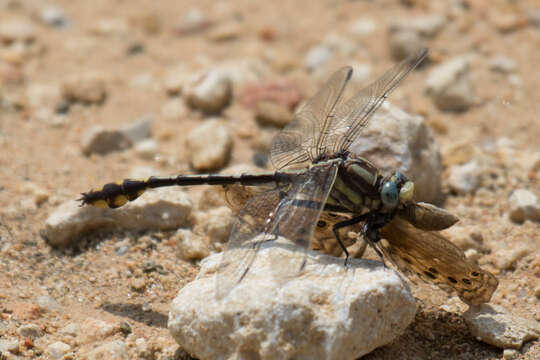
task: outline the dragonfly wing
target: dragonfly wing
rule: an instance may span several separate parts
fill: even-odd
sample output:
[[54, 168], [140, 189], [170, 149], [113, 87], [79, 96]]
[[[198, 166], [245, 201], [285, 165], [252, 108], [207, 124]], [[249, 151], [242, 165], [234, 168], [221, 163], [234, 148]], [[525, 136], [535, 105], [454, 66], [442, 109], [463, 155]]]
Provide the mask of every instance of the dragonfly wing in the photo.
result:
[[[283, 256], [282, 252], [272, 252], [272, 271], [275, 279], [278, 283], [282, 283], [299, 273], [305, 265], [307, 250], [311, 249], [312, 240], [317, 222], [334, 182], [338, 168], [335, 163], [322, 163], [311, 168], [304, 175], [300, 176], [286, 196], [280, 203], [276, 211], [272, 233], [287, 239], [288, 244], [275, 244], [279, 246], [291, 247], [295, 251], [287, 252], [287, 256]], [[296, 251], [301, 249], [303, 254]]]
[[455, 290], [462, 301], [469, 304], [477, 304], [489, 302], [498, 285], [498, 280], [491, 273], [484, 270], [468, 260], [462, 251], [439, 233], [435, 231], [425, 231], [418, 229], [401, 218], [396, 216], [389, 224], [382, 228], [380, 233], [383, 238], [378, 244], [384, 254], [406, 275], [415, 275], [424, 281], [433, 283], [445, 290]]
[[357, 138], [362, 130], [367, 124], [372, 115], [382, 104], [388, 96], [397, 86], [425, 57], [428, 49], [422, 48], [399, 63], [367, 87], [363, 89], [357, 94], [336, 109], [335, 114], [336, 119], [331, 124], [329, 131], [330, 136], [326, 139], [327, 141], [326, 148], [331, 149], [333, 153], [348, 150], [350, 146]]
[[248, 271], [255, 258], [256, 253], [264, 242], [276, 238], [269, 232], [272, 226], [271, 221], [271, 215], [279, 205], [283, 198], [286, 189], [282, 187], [264, 192], [255, 195], [247, 201], [239, 212], [234, 223], [226, 250], [223, 252], [221, 261], [218, 269], [216, 287], [216, 296], [218, 299], [226, 296], [242, 279]]
[[342, 97], [344, 89], [352, 74], [352, 67], [343, 67], [332, 75], [325, 85], [295, 114], [293, 120], [273, 139], [270, 150], [272, 163], [276, 169], [308, 167], [317, 156], [326, 150], [320, 147], [325, 144], [329, 133], [330, 125], [335, 117], [335, 109]]

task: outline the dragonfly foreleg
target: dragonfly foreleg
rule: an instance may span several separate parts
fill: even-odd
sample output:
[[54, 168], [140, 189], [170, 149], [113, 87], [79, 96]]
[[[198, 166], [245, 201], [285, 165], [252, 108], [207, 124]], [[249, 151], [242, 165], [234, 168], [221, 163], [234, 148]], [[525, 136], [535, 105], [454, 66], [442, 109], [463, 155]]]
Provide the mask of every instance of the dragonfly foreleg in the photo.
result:
[[366, 213], [356, 217], [334, 224], [332, 228], [335, 237], [338, 243], [344, 252], [345, 254], [345, 267], [347, 264], [349, 256], [349, 252], [348, 251], [342, 242], [340, 238], [338, 230], [342, 228], [354, 225], [358, 223], [366, 220], [370, 213]]

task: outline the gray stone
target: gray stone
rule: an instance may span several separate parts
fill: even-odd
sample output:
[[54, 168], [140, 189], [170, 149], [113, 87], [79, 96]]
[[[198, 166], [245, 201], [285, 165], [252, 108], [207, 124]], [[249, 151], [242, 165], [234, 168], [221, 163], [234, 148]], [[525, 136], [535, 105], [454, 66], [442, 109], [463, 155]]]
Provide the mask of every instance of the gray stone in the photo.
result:
[[[306, 255], [276, 246], [264, 246], [259, 252], [248, 273], [238, 285], [222, 300], [217, 300], [214, 294], [216, 279], [215, 274], [220, 262], [220, 254], [209, 256], [201, 264], [201, 270], [196, 280], [186, 285], [173, 301], [169, 315], [169, 330], [180, 346], [195, 357], [203, 359], [231, 359], [246, 358], [269, 359], [356, 359], [378, 347], [391, 342], [403, 331], [414, 318], [417, 307], [407, 286], [396, 273], [371, 260], [353, 260], [347, 269], [343, 264], [343, 260], [312, 252]], [[301, 274], [278, 286], [271, 275], [276, 269], [275, 259], [289, 260], [290, 256], [308, 260]]]
[[228, 106], [232, 99], [232, 82], [226, 72], [218, 69], [214, 69], [209, 71], [203, 72], [196, 75], [184, 86], [184, 97], [187, 104], [193, 108], [209, 113], [220, 113], [224, 108]]
[[514, 190], [510, 196], [509, 201], [510, 209], [509, 216], [512, 221], [516, 223], [522, 223], [527, 219], [535, 221], [540, 221], [540, 207], [537, 196], [529, 190], [523, 189]]
[[192, 202], [187, 194], [179, 189], [162, 188], [154, 189], [135, 201], [125, 205], [119, 209], [106, 209], [89, 206], [80, 207], [76, 201], [71, 200], [61, 205], [47, 218], [42, 234], [52, 246], [60, 247], [68, 245], [71, 241], [78, 238], [80, 234], [98, 229], [115, 228], [137, 231], [146, 230], [171, 230], [191, 225]]
[[329, 62], [333, 56], [333, 51], [329, 46], [325, 45], [318, 45], [309, 49], [304, 58], [304, 64], [307, 68], [311, 70], [315, 70], [319, 68]]
[[48, 345], [45, 351], [45, 353], [48, 359], [53, 360], [58, 360], [62, 359], [64, 355], [68, 353], [71, 349], [69, 345], [63, 342], [59, 341]]
[[363, 130], [361, 141], [352, 144], [351, 151], [370, 160], [386, 175], [396, 170], [403, 172], [409, 178], [415, 182], [415, 200], [431, 203], [438, 201], [441, 195], [441, 180], [442, 167], [439, 147], [430, 129], [426, 124], [423, 118], [419, 116], [412, 116], [387, 102], [375, 113], [369, 125]]
[[477, 162], [473, 160], [467, 163], [460, 165], [454, 165], [450, 167], [449, 175], [447, 180], [450, 188], [454, 191], [460, 194], [467, 194], [471, 193], [477, 189], [479, 185], [480, 172], [480, 168]]
[[191, 130], [187, 137], [186, 144], [189, 154], [190, 162], [194, 169], [201, 171], [215, 171], [225, 166], [229, 159], [232, 150], [233, 140], [230, 132], [224, 122], [218, 119], [212, 119], [206, 121], [197, 127]]
[[463, 111], [469, 108], [474, 102], [474, 91], [470, 77], [470, 68], [469, 59], [466, 55], [446, 61], [433, 69], [428, 76], [426, 81], [427, 91], [432, 97], [438, 108], [444, 111]]
[[24, 324], [26, 325], [21, 325], [17, 330], [17, 331], [20, 336], [34, 340], [43, 336], [44, 334], [43, 330], [37, 325], [35, 324]]
[[121, 130], [108, 130], [103, 127], [98, 125], [84, 132], [81, 141], [82, 152], [86, 155], [95, 154], [104, 155], [111, 152], [123, 150], [132, 146], [132, 143], [126, 135]]
[[151, 137], [151, 132], [153, 121], [153, 117], [150, 115], [144, 115], [125, 125], [120, 130], [132, 143], [136, 143], [147, 139]]
[[540, 335], [540, 324], [532, 320], [515, 316], [509, 313], [501, 306], [495, 305], [482, 304], [482, 305], [471, 307], [463, 316], [465, 321], [471, 332], [477, 339], [502, 349], [508, 348], [519, 349], [522, 347], [523, 343], [532, 340], [538, 339]]

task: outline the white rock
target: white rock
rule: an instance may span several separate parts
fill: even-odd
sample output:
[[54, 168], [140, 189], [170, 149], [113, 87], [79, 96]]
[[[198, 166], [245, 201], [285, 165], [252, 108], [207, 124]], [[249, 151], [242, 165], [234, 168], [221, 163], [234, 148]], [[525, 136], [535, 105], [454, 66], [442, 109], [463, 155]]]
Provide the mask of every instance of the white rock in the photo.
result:
[[463, 317], [473, 336], [480, 340], [499, 348], [509, 348], [520, 349], [524, 342], [532, 340], [538, 339], [540, 335], [540, 324], [532, 320], [515, 316], [509, 313], [501, 306], [495, 305], [482, 304], [482, 305], [471, 307], [468, 311], [464, 313]]
[[473, 104], [474, 100], [474, 92], [470, 76], [470, 61], [468, 56], [461, 56], [447, 61], [433, 69], [428, 76], [426, 81], [427, 91], [433, 98], [435, 103], [441, 110], [448, 111], [461, 111], [465, 110]]
[[514, 268], [517, 262], [521, 259], [527, 256], [531, 251], [530, 247], [526, 245], [518, 245], [509, 249], [506, 247], [497, 252], [499, 255], [495, 259], [495, 266], [499, 269], [504, 270], [508, 270]]
[[177, 241], [176, 249], [177, 249], [179, 258], [189, 261], [203, 259], [209, 255], [209, 251], [208, 247], [203, 238], [193, 233], [192, 231], [184, 229], [180, 229], [175, 233], [175, 237]]
[[512, 221], [517, 223], [521, 223], [528, 219], [535, 221], [540, 221], [540, 207], [537, 196], [533, 193], [528, 190], [524, 189], [518, 189], [513, 191], [509, 198], [510, 208], [509, 216]]
[[55, 360], [60, 360], [65, 354], [69, 352], [71, 348], [68, 344], [59, 341], [54, 343], [53, 343], [48, 346], [47, 347], [45, 351], [46, 354], [48, 359]]
[[319, 45], [313, 47], [309, 49], [304, 58], [304, 64], [308, 69], [312, 70], [316, 70], [330, 61], [333, 55], [333, 51], [329, 46], [325, 45]]
[[222, 168], [228, 162], [232, 149], [233, 141], [230, 132], [224, 122], [218, 119], [212, 119], [206, 121], [202, 124], [192, 130], [187, 136], [186, 145], [189, 152], [190, 162], [193, 167], [199, 171], [213, 171]]
[[519, 356], [520, 352], [514, 349], [505, 349], [503, 352], [503, 359], [506, 360], [511, 360], [517, 358], [518, 354]]
[[480, 168], [477, 162], [473, 160], [469, 162], [462, 165], [454, 165], [450, 167], [448, 179], [448, 184], [451, 189], [456, 192], [460, 194], [467, 194], [472, 192], [478, 188], [479, 184]]
[[188, 195], [179, 189], [163, 188], [154, 189], [135, 201], [125, 205], [118, 209], [105, 209], [88, 206], [80, 207], [76, 201], [72, 200], [60, 205], [46, 220], [43, 234], [52, 246], [65, 246], [78, 237], [82, 233], [105, 228], [117, 228], [136, 231], [153, 229], [158, 230], [171, 230], [190, 225], [192, 203]]
[[207, 13], [197, 8], [189, 8], [183, 15], [175, 27], [176, 31], [181, 34], [193, 34], [201, 31], [205, 29], [211, 25], [211, 20], [208, 18]]
[[184, 94], [187, 104], [194, 108], [210, 113], [219, 113], [232, 101], [232, 82], [228, 75], [224, 72], [217, 69], [214, 69], [209, 71], [201, 73], [193, 77], [186, 85], [184, 90]]
[[271, 276], [275, 264], [271, 259], [303, 255], [278, 247], [263, 247], [259, 252], [247, 275], [223, 300], [216, 300], [214, 295], [216, 279], [215, 273], [220, 261], [220, 254], [210, 256], [201, 262], [201, 271], [196, 280], [184, 287], [173, 301], [169, 315], [169, 330], [180, 346], [192, 355], [202, 359], [238, 359], [243, 358], [276, 359], [355, 359], [395, 339], [415, 317], [416, 305], [407, 286], [397, 274], [370, 260], [354, 260], [347, 271], [342, 260], [311, 252], [307, 257], [306, 266], [302, 273], [278, 287]]
[[97, 154], [103, 155], [111, 152], [123, 150], [130, 147], [132, 144], [128, 137], [121, 131], [117, 130], [108, 130], [103, 127], [98, 125], [84, 132], [81, 141], [81, 147], [84, 155]]
[[89, 351], [83, 355], [83, 358], [90, 360], [100, 360], [104, 359], [117, 360], [127, 360], [130, 358], [125, 343], [119, 340], [115, 340], [101, 345], [96, 348]]
[[387, 102], [375, 113], [369, 125], [363, 130], [361, 140], [351, 145], [351, 151], [367, 158], [377, 166], [385, 174], [398, 170], [404, 173], [407, 177], [415, 182], [415, 198], [419, 201], [434, 202], [441, 197], [441, 179], [442, 167], [439, 148], [431, 131], [421, 116], [413, 116], [392, 105]]

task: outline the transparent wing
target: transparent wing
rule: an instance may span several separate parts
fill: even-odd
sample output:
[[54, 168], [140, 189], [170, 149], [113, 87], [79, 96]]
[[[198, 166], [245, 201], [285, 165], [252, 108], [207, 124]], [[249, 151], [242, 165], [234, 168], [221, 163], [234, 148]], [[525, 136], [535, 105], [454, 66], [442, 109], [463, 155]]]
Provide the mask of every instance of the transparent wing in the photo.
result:
[[272, 272], [275, 279], [279, 284], [298, 274], [303, 269], [306, 259], [306, 251], [311, 249], [312, 239], [314, 235], [315, 227], [334, 182], [338, 167], [331, 163], [324, 163], [313, 167], [302, 177], [301, 181], [296, 182], [292, 190], [288, 193], [286, 198], [281, 202], [276, 212], [277, 216], [273, 224], [273, 233], [284, 237], [290, 242], [286, 246], [293, 245], [293, 249], [302, 251], [292, 251], [286, 256], [280, 255], [277, 251], [270, 254], [278, 254], [272, 261]]
[[469, 304], [477, 304], [489, 302], [498, 285], [498, 281], [495, 276], [479, 267], [467, 259], [462, 251], [436, 231], [424, 231], [416, 228], [401, 218], [396, 216], [389, 224], [382, 228], [380, 233], [383, 238], [378, 244], [384, 254], [406, 275], [415, 275], [425, 281], [433, 283], [445, 290], [454, 289], [462, 301]]
[[347, 66], [335, 72], [317, 93], [294, 115], [294, 119], [273, 139], [270, 150], [272, 163], [276, 169], [291, 168], [303, 168], [308, 166], [319, 154], [327, 152], [324, 146], [327, 142], [331, 122], [335, 115], [335, 109], [341, 98], [345, 87], [352, 74], [352, 68]]
[[285, 188], [278, 188], [255, 195], [247, 201], [236, 217], [231, 233], [226, 250], [223, 252], [222, 257], [218, 270], [216, 286], [216, 296], [218, 299], [226, 296], [234, 286], [238, 284], [246, 274], [254, 260], [257, 252], [263, 243], [276, 238], [270, 234], [271, 225], [269, 221], [271, 215], [278, 206], [282, 200]]
[[428, 49], [422, 48], [395, 66], [370, 85], [362, 90], [342, 105], [335, 109], [335, 119], [330, 125], [328, 130], [329, 135], [323, 148], [328, 149], [333, 153], [348, 150], [350, 146], [357, 138], [362, 130], [367, 124], [372, 115], [382, 104], [391, 92], [425, 57]]
[[[258, 194], [251, 198], [240, 211], [234, 223], [227, 248], [223, 254], [217, 275], [216, 294], [217, 298], [223, 298], [244, 278], [255, 259], [256, 254], [262, 245], [271, 241], [275, 242], [280, 236], [289, 240], [289, 244], [278, 244], [296, 250], [300, 249], [305, 250], [310, 248], [315, 225], [333, 184], [338, 169], [333, 163], [326, 163], [311, 168], [304, 173], [297, 176], [290, 185]], [[274, 277], [280, 282], [296, 274], [302, 269], [305, 258], [294, 251], [289, 256], [272, 259]]]

